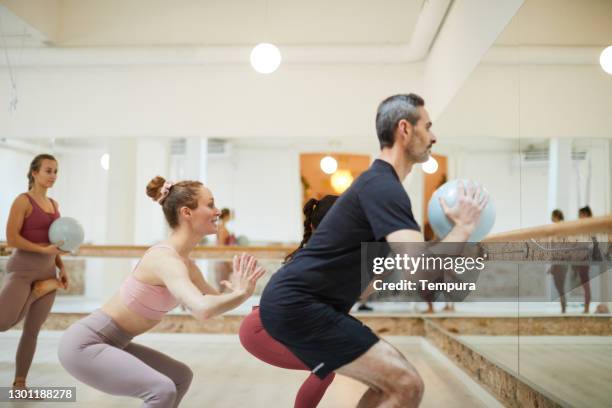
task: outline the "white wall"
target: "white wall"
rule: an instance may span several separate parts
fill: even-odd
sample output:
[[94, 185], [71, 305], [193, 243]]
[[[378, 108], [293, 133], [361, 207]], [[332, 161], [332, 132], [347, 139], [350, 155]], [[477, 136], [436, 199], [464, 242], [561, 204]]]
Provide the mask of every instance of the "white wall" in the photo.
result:
[[[316, 65], [286, 65], [270, 76], [258, 74], [247, 66], [184, 66], [82, 67], [17, 67], [19, 107], [13, 114], [8, 108], [10, 86], [0, 86], [0, 135], [7, 137], [239, 137], [309, 137], [366, 138], [371, 135], [376, 106], [384, 97], [403, 91], [422, 92], [422, 66], [418, 64], [354, 64]], [[0, 84], [10, 84], [6, 67], [0, 67]]]
[[411, 202], [413, 215], [414, 215], [415, 219], [422, 229], [423, 227], [423, 213], [424, 209], [423, 207], [424, 185], [424, 174], [419, 165], [413, 167], [413, 169], [406, 178], [403, 183], [404, 187], [408, 194]]
[[474, 71], [434, 125], [434, 129], [441, 138], [464, 138], [475, 137], [498, 138], [612, 138], [612, 116], [609, 111], [612, 104], [612, 79], [597, 65], [503, 65], [481, 64]]
[[76, 150], [71, 152], [56, 154], [58, 161], [58, 177], [54, 189], [48, 193], [59, 202], [61, 215], [76, 218], [83, 226], [85, 233], [85, 243], [106, 243], [106, 232], [107, 224], [105, 220], [107, 216], [107, 172], [100, 166], [100, 157], [103, 151]]
[[208, 172], [209, 186], [213, 193], [217, 207], [228, 207], [235, 211], [235, 217], [230, 228], [236, 235], [245, 235], [252, 241], [274, 241], [278, 242], [299, 241], [301, 237], [301, 192], [299, 158], [298, 152], [292, 148], [277, 148], [266, 146], [265, 148], [249, 147], [233, 149], [230, 157], [210, 158]]
[[[547, 209], [548, 179], [548, 167], [546, 163], [519, 166], [519, 152], [505, 152], [465, 151], [455, 155], [456, 166], [450, 174], [450, 178], [465, 177], [481, 182], [489, 191], [495, 202], [497, 213], [493, 233], [546, 224], [550, 222], [550, 215]], [[575, 161], [571, 179], [563, 186], [569, 190], [570, 198], [570, 208], [564, 210], [566, 220], [577, 219], [578, 208], [588, 204], [596, 217], [610, 213], [607, 209], [610, 193], [606, 185], [609, 179], [610, 165], [607, 158], [608, 150], [601, 147], [607, 144], [599, 139], [586, 148], [591, 158], [591, 169], [590, 194], [588, 198], [584, 195], [586, 179], [585, 175], [588, 167], [588, 161]], [[583, 176], [578, 183], [576, 179], [577, 173], [575, 168], [579, 168]], [[583, 190], [582, 199], [578, 198], [578, 185]]]
[[[164, 239], [168, 231], [167, 224], [164, 218], [160, 205], [145, 194], [146, 186], [151, 179], [158, 175], [169, 178], [169, 141], [165, 139], [139, 139], [137, 144], [136, 171], [134, 210], [134, 243], [141, 245], [150, 245]], [[126, 205], [119, 200], [115, 200], [120, 205]]]
[[28, 191], [26, 175], [31, 161], [35, 154], [19, 151], [0, 145], [0, 170], [4, 176], [2, 183], [2, 188], [0, 191], [0, 241], [6, 241], [6, 226], [11, 205], [18, 194]]
[[[335, 138], [350, 143], [371, 138], [376, 105], [385, 97], [400, 92], [423, 92], [423, 66], [419, 64], [337, 65], [286, 66], [271, 76], [258, 75], [247, 67], [65, 67], [17, 68], [19, 107], [13, 114], [8, 109], [10, 86], [0, 86], [0, 135], [7, 137], [200, 137], [252, 138], [265, 137]], [[512, 65], [480, 64], [433, 125], [440, 137], [611, 138], [612, 120], [609, 109], [612, 104], [612, 82], [596, 63], [592, 65]], [[6, 68], [0, 66], [0, 84], [9, 84]]]

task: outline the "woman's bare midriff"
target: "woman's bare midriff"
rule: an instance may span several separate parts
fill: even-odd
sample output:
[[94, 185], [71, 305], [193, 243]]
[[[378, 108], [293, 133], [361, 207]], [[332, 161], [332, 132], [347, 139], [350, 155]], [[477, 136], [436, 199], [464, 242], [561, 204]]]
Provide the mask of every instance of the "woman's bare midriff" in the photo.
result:
[[147, 319], [133, 312], [126, 307], [121, 300], [120, 294], [116, 293], [107, 303], [102, 306], [101, 310], [105, 313], [123, 330], [133, 336], [136, 336], [147, 332], [159, 323], [159, 321]]

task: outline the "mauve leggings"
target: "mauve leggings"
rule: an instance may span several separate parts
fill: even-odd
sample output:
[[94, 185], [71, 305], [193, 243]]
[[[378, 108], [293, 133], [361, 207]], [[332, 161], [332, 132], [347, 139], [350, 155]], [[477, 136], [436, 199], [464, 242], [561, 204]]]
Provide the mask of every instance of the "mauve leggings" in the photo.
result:
[[61, 364], [70, 374], [80, 381], [108, 394], [134, 397], [144, 400], [143, 407], [151, 408], [156, 407], [177, 407], [190, 386], [194, 374], [187, 365], [155, 350], [131, 342], [132, 337], [124, 331], [106, 314], [102, 310], [97, 310], [90, 315], [70, 326], [63, 335], [59, 343], [58, 356]]
[[36, 348], [37, 338], [41, 327], [48, 315], [54, 302], [56, 292], [54, 291], [34, 301], [34, 297], [32, 293], [32, 284], [36, 281], [56, 277], [55, 256], [42, 254], [20, 250], [16, 250], [10, 258], [7, 264], [7, 272], [0, 294], [0, 331], [5, 331], [16, 325], [25, 317], [23, 329], [16, 355], [16, 377], [26, 377], [30, 368]]
[[[271, 337], [266, 331], [261, 322], [258, 307], [254, 307], [251, 313], [242, 321], [239, 332], [240, 341], [245, 349], [254, 356], [267, 363], [278, 367], [290, 369], [311, 371], [310, 369], [287, 348], [281, 343]], [[311, 373], [302, 385], [297, 393], [294, 405], [295, 408], [313, 408], [317, 406], [336, 375], [332, 372], [322, 380], [315, 375]]]

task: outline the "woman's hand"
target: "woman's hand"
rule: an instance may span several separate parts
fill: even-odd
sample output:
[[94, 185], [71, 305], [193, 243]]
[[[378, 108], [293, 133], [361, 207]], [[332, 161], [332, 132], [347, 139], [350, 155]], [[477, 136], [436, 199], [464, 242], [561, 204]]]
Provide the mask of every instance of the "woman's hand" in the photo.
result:
[[62, 255], [70, 253], [60, 249], [60, 246], [64, 243], [62, 242], [61, 242], [56, 245], [52, 244], [46, 245], [48, 246], [42, 246], [40, 252], [44, 254], [51, 255]]
[[244, 293], [245, 296], [251, 296], [255, 289], [256, 283], [265, 273], [265, 269], [259, 265], [256, 258], [250, 255], [244, 253], [239, 256], [234, 256], [233, 261], [233, 272], [229, 281], [222, 281], [221, 283], [231, 291]]

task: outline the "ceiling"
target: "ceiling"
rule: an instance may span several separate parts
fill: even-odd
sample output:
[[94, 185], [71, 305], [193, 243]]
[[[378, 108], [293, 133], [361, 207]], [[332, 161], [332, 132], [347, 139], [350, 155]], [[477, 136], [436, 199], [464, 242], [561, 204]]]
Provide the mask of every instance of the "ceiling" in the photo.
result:
[[0, 1], [0, 48], [12, 48], [35, 47], [45, 46], [43, 40], [40, 34], [36, 33], [28, 24], [14, 14], [8, 9], [2, 6]]
[[[425, 0], [336, 0], [332, 2], [320, 0], [303, 1], [293, 0], [184, 0], [177, 1], [158, 0], [0, 0], [0, 47], [18, 48], [51, 45], [55, 47], [196, 47], [249, 46], [259, 42], [271, 42], [284, 46], [320, 47], [331, 46], [388, 46], [409, 44], [420, 16], [425, 7]], [[612, 0], [525, 0], [523, 5], [500, 35], [495, 44], [499, 46], [603, 46], [612, 43]]]
[[[7, 8], [0, 7], [1, 38], [8, 47], [41, 46], [46, 41], [62, 47], [182, 46], [217, 46], [250, 45], [264, 41], [284, 45], [304, 46], [381, 45], [409, 44], [415, 25], [424, 6], [425, 0], [336, 0], [332, 1], [312, 0], [307, 2], [294, 0], [106, 0], [0, 0]], [[612, 40], [612, 0], [525, 0], [523, 5], [499, 37], [496, 45], [536, 45], [595, 46], [610, 44]]]
[[612, 44], [612, 0], [526, 0], [498, 38], [496, 45], [559, 46], [600, 46]]
[[[57, 7], [47, 10], [47, 21], [42, 22], [42, 16], [33, 16], [36, 9], [40, 10], [41, 1], [25, 0], [12, 1], [2, 0], [0, 4], [4, 4], [13, 12], [31, 21], [36, 20], [56, 46], [116, 47], [127, 46], [214, 46], [249, 45], [263, 41], [286, 45], [407, 44], [409, 40], [425, 0], [336, 0], [332, 1], [316, 0], [307, 1], [287, 0], [185, 0], [178, 1], [156, 0], [50, 0], [44, 5], [54, 3]], [[14, 35], [24, 32], [23, 28], [13, 22], [4, 31]]]

